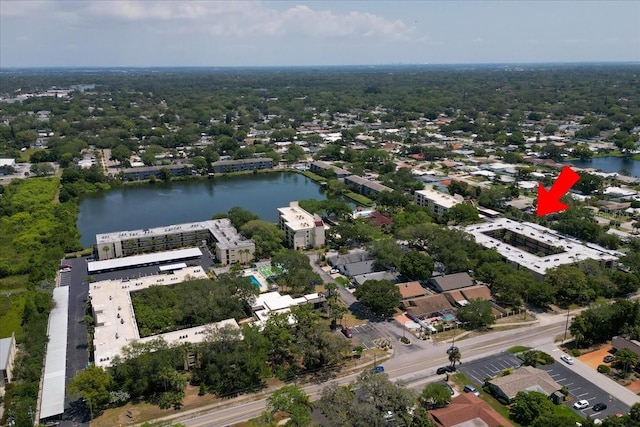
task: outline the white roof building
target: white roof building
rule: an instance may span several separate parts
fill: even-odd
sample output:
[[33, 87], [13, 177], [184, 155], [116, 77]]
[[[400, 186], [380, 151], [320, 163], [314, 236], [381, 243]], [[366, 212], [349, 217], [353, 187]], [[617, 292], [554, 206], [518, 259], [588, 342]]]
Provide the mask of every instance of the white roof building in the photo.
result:
[[475, 237], [476, 242], [486, 248], [493, 248], [510, 264], [519, 268], [525, 268], [533, 272], [539, 277], [544, 276], [548, 270], [566, 264], [575, 264], [588, 259], [596, 260], [603, 268], [612, 268], [622, 253], [607, 249], [597, 245], [583, 242], [578, 239], [564, 235], [556, 231], [537, 224], [515, 221], [505, 218], [502, 218], [489, 222], [467, 226], [464, 230]]
[[174, 271], [172, 275], [157, 275], [128, 280], [108, 280], [92, 283], [89, 287], [89, 294], [91, 301], [95, 320], [94, 345], [94, 357], [96, 366], [109, 367], [114, 356], [122, 354], [123, 347], [137, 341], [144, 343], [159, 337], [170, 343], [181, 342], [199, 343], [203, 341], [212, 328], [218, 328], [226, 326], [239, 327], [234, 318], [211, 324], [198, 326], [147, 337], [141, 339], [136, 321], [130, 294], [132, 292], [153, 286], [172, 285], [192, 279], [204, 279], [208, 277], [201, 266], [197, 266]]
[[278, 224], [279, 228], [285, 231], [285, 241], [288, 246], [296, 250], [303, 249], [310, 247], [322, 247], [325, 243], [325, 235], [324, 224], [321, 218], [317, 215], [313, 215], [298, 206], [298, 201], [291, 202], [289, 207], [278, 208]]
[[420, 206], [426, 207], [433, 213], [438, 216], [441, 216], [454, 206], [464, 201], [463, 197], [459, 195], [451, 195], [439, 191], [428, 185], [425, 189], [416, 191], [414, 195], [415, 203]]
[[[263, 327], [270, 316], [275, 313], [288, 313], [292, 307], [309, 303], [317, 303], [325, 301], [325, 297], [316, 293], [308, 294], [298, 298], [294, 298], [289, 295], [282, 295], [276, 291], [260, 294], [252, 305], [252, 310], [256, 318], [259, 325]], [[290, 316], [289, 323], [294, 324], [295, 320]]]

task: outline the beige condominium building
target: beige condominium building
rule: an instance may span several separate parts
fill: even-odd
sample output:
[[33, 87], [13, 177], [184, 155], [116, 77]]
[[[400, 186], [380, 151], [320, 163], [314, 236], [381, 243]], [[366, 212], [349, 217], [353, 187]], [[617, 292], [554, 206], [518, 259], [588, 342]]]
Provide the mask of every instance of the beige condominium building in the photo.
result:
[[325, 245], [325, 233], [324, 224], [321, 218], [317, 215], [313, 215], [298, 206], [298, 201], [291, 202], [289, 207], [278, 208], [278, 224], [279, 228], [285, 231], [286, 237], [285, 239], [287, 246], [296, 250], [321, 247]]
[[255, 249], [254, 242], [238, 234], [228, 218], [160, 227], [129, 231], [121, 231], [96, 235], [96, 249], [99, 260], [104, 260], [125, 257], [145, 253], [187, 247], [200, 246], [205, 242], [215, 247], [215, 255], [219, 262], [224, 265], [236, 263], [244, 264], [253, 261]]
[[458, 195], [453, 196], [439, 191], [431, 187], [425, 187], [425, 189], [416, 191], [414, 195], [415, 203], [420, 206], [428, 208], [431, 212], [437, 216], [441, 216], [454, 206], [465, 201], [462, 197]]

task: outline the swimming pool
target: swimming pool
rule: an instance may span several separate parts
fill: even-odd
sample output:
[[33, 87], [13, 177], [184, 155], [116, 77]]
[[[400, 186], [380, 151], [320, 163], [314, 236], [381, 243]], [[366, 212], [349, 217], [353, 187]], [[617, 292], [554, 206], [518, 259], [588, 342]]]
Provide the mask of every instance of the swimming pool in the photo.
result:
[[455, 317], [454, 315], [448, 314], [446, 315], [444, 315], [443, 318], [444, 321], [450, 321], [454, 319]]
[[262, 285], [261, 284], [253, 275], [251, 275], [247, 277], [249, 277], [251, 281], [256, 287], [261, 288]]

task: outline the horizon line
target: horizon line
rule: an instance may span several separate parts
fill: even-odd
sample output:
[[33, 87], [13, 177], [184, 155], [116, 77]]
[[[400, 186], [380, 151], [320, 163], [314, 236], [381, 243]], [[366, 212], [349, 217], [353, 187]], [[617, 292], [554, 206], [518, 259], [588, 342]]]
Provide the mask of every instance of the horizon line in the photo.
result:
[[7, 70], [57, 69], [165, 69], [169, 68], [174, 69], [213, 69], [217, 68], [224, 69], [252, 68], [256, 69], [273, 68], [337, 68], [360, 67], [400, 67], [433, 66], [437, 67], [448, 66], [514, 66], [523, 65], [527, 66], [538, 65], [640, 65], [640, 60], [624, 60], [619, 61], [551, 61], [529, 62], [487, 62], [433, 63], [390, 63], [368, 64], [320, 64], [298, 65], [70, 65], [58, 66], [44, 65], [22, 66], [0, 66], [0, 71]]

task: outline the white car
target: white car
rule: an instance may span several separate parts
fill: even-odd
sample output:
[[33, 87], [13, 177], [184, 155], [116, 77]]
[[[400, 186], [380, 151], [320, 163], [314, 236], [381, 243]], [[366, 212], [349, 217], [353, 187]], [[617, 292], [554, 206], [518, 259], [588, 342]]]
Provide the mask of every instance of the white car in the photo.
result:
[[573, 406], [574, 408], [580, 410], [587, 408], [589, 406], [589, 402], [586, 400], [581, 400], [573, 404]]
[[59, 271], [63, 273], [67, 272], [71, 272], [72, 270], [71, 268], [65, 267], [67, 268], [63, 268]]
[[561, 360], [562, 360], [568, 364], [571, 365], [575, 364], [574, 363], [574, 359], [571, 357], [567, 355], [563, 355], [561, 356]]

